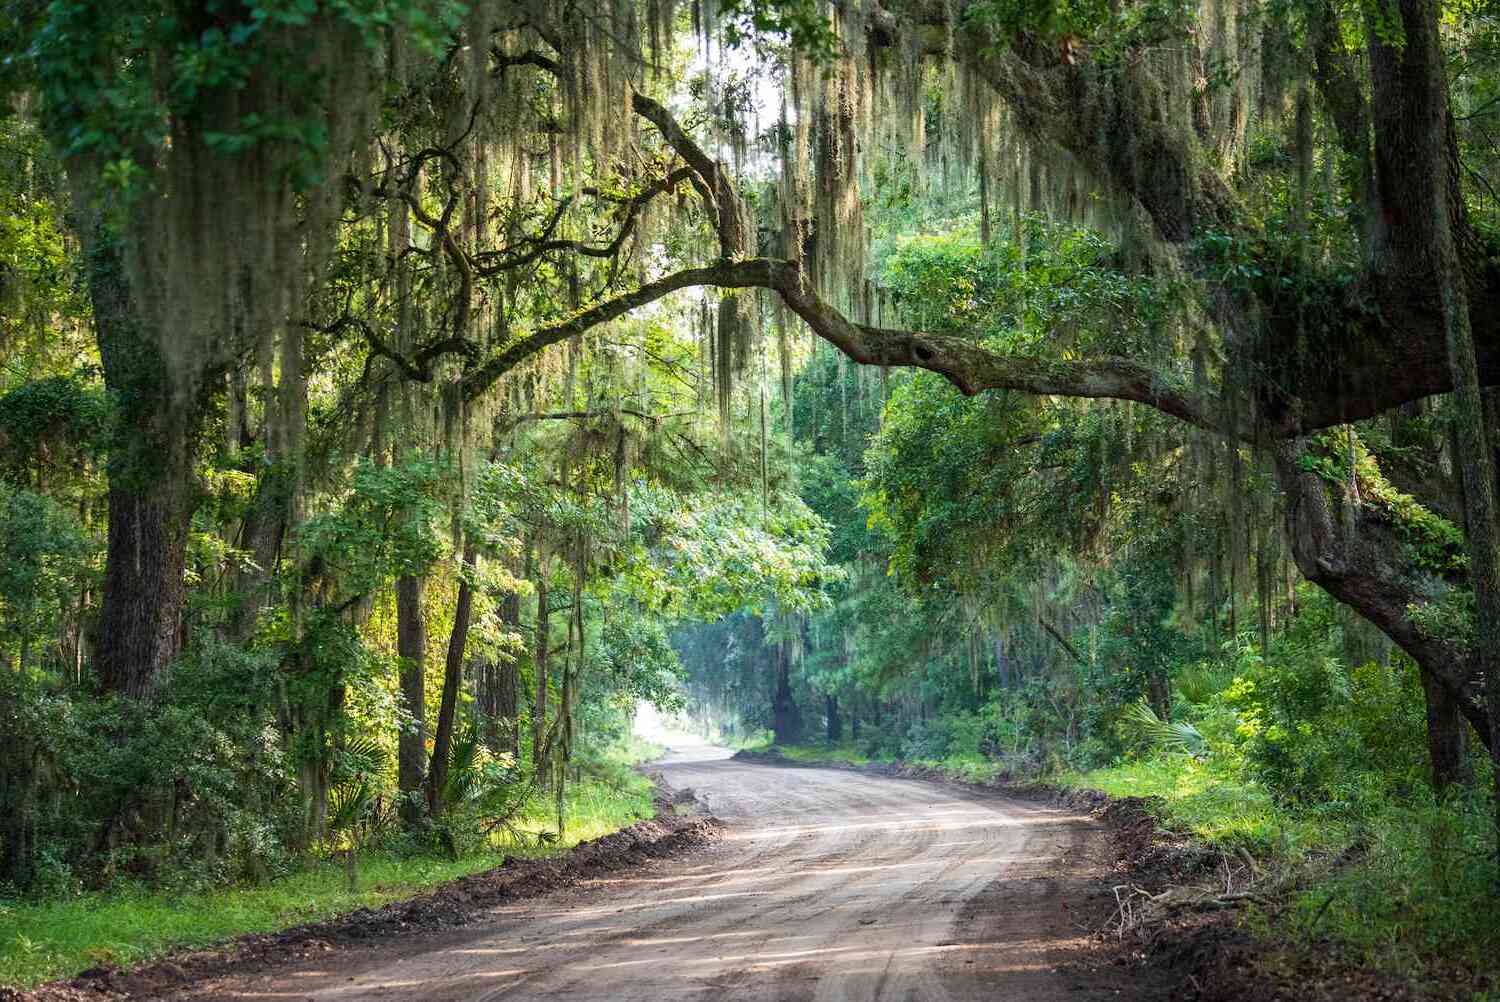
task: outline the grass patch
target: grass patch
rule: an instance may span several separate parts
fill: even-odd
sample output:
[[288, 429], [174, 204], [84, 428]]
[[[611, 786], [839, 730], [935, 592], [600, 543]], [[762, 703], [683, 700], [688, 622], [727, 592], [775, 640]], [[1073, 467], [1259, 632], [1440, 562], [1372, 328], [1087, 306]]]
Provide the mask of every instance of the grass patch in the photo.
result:
[[617, 741], [608, 754], [608, 759], [617, 763], [631, 765], [655, 760], [663, 756], [668, 751], [665, 746], [647, 740], [632, 733]]
[[1166, 828], [1190, 834], [1206, 843], [1225, 848], [1244, 848], [1254, 853], [1296, 860], [1311, 852], [1337, 851], [1348, 844], [1349, 832], [1337, 819], [1279, 807], [1261, 784], [1249, 782], [1186, 755], [1167, 755], [1088, 771], [1063, 773], [1053, 780], [1066, 787], [1097, 790], [1116, 797], [1134, 796], [1160, 798], [1156, 813]]
[[749, 747], [753, 750], [767, 750], [773, 748], [788, 760], [809, 764], [828, 763], [841, 763], [853, 765], [865, 765], [875, 762], [901, 763], [940, 771], [951, 778], [967, 782], [980, 783], [993, 781], [1004, 771], [1001, 764], [978, 755], [955, 755], [942, 759], [925, 759], [911, 760], [869, 756], [850, 740], [835, 744], [824, 743], [789, 745], [775, 745], [768, 739]]
[[736, 750], [765, 750], [773, 744], [773, 734], [769, 729], [761, 728], [732, 736], [720, 736], [711, 740], [722, 746]]
[[869, 757], [863, 754], [851, 742], [833, 745], [825, 744], [779, 745], [773, 747], [789, 760], [806, 763], [838, 762], [857, 765], [867, 764], [871, 761]]
[[[589, 776], [567, 788], [565, 837], [557, 844], [540, 848], [535, 843], [496, 838], [490, 850], [453, 859], [370, 854], [360, 857], [358, 891], [348, 891], [342, 862], [318, 861], [258, 886], [235, 886], [178, 894], [129, 889], [60, 900], [29, 902], [0, 900], [0, 985], [25, 988], [100, 964], [135, 965], [177, 949], [203, 946], [247, 933], [272, 931], [402, 899], [449, 880], [493, 868], [507, 855], [534, 857], [556, 853], [651, 816], [652, 785], [646, 778], [622, 767], [605, 777]], [[549, 803], [539, 802], [519, 826], [532, 832], [550, 829], [556, 822]]]
[[1355, 862], [1335, 869], [1296, 897], [1289, 922], [1298, 940], [1307, 941], [1324, 935], [1337, 941], [1361, 963], [1408, 974], [1450, 976], [1454, 970], [1500, 977], [1500, 911], [1495, 908], [1494, 890], [1500, 877], [1495, 862], [1493, 819], [1489, 798], [1472, 792], [1440, 803], [1430, 795], [1417, 795], [1404, 802], [1383, 803], [1361, 818], [1354, 832]]

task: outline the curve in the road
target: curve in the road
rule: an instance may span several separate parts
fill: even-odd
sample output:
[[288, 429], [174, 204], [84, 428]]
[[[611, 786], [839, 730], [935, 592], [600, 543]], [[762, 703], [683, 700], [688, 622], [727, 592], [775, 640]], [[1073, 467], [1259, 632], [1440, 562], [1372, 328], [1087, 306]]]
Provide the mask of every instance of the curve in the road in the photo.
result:
[[325, 1002], [371, 999], [447, 1002], [489, 1000], [800, 1000], [1004, 1000], [1035, 1002], [1121, 997], [1119, 984], [1093, 984], [1058, 969], [1057, 960], [1086, 934], [1075, 915], [1091, 880], [1088, 858], [1095, 831], [1090, 820], [1004, 798], [975, 796], [925, 782], [888, 779], [839, 770], [777, 768], [728, 760], [727, 753], [704, 746], [677, 753], [659, 766], [672, 786], [694, 790], [728, 826], [723, 841], [689, 857], [496, 910], [488, 920], [457, 930], [326, 956], [319, 963], [201, 986], [189, 996], [198, 1000], [316, 999]]

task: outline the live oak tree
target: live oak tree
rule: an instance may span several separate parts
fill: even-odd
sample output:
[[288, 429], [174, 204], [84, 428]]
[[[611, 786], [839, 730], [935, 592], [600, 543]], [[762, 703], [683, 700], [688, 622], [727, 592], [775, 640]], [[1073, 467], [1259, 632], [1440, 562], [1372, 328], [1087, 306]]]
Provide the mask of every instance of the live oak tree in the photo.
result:
[[[1494, 25], [1483, 11], [1412, 0], [1351, 14], [1330, 3], [1171, 5], [701, 3], [694, 8], [709, 70], [695, 111], [678, 111], [668, 84], [680, 22], [670, 4], [267, 3], [54, 5], [19, 10], [6, 25], [27, 51], [18, 82], [35, 94], [72, 184], [105, 383], [115, 403], [104, 599], [95, 666], [104, 688], [145, 699], [182, 643], [184, 573], [205, 432], [223, 411], [235, 447], [257, 446], [257, 497], [247, 516], [240, 629], [248, 634], [298, 520], [313, 421], [324, 453], [449, 455], [460, 468], [505, 440], [495, 427], [550, 400], [564, 416], [610, 411], [618, 451], [633, 420], [655, 430], [663, 414], [622, 404], [623, 367], [610, 392], [580, 392], [587, 337], [686, 290], [700, 290], [700, 361], [726, 431], [768, 313], [794, 318], [857, 364], [935, 371], [959, 390], [1133, 401], [1271, 460], [1296, 566], [1409, 652], [1427, 681], [1433, 762], [1446, 782], [1464, 718], [1498, 754], [1500, 671], [1491, 670], [1500, 622], [1489, 389], [1500, 379], [1500, 276], [1486, 231], [1471, 219], [1495, 156], [1463, 128], [1487, 98], [1446, 75], [1452, 51], [1492, 66]], [[1167, 339], [1136, 351], [1051, 351], [1042, 331], [1027, 345], [884, 325], [869, 285], [864, 198], [879, 171], [904, 170], [926, 185], [975, 178], [986, 237], [1023, 206], [1116, 230], [1135, 270], [1172, 289], [1179, 307]], [[1377, 477], [1332, 431], [1446, 392], [1454, 394], [1457, 490], [1430, 475], [1411, 506], [1366, 503]], [[758, 53], [785, 97], [773, 121], [758, 122], [717, 39], [776, 36]], [[1450, 497], [1460, 498], [1468, 561], [1431, 573], [1406, 543]], [[421, 576], [399, 579], [401, 655], [423, 664]], [[540, 533], [533, 543], [544, 604], [550, 557], [570, 564], [576, 611], [588, 561]], [[1432, 629], [1433, 616], [1468, 588], [1475, 602], [1473, 635]], [[345, 365], [331, 408], [308, 415], [316, 362]], [[541, 727], [552, 608], [537, 613], [533, 649]], [[467, 593], [460, 584], [445, 683], [463, 662]], [[402, 787], [413, 793], [426, 771], [418, 740], [408, 733]], [[438, 727], [452, 732], [454, 687], [444, 685]], [[422, 721], [422, 691], [412, 671], [406, 710]], [[944, 103], [931, 115], [923, 95], [939, 79]], [[555, 479], [577, 484], [565, 459]]]

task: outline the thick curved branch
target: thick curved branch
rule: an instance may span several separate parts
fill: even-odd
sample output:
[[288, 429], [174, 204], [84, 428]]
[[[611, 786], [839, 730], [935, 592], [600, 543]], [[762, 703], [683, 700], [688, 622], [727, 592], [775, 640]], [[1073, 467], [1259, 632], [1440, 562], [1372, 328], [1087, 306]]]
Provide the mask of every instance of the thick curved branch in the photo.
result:
[[576, 420], [588, 420], [615, 415], [631, 417], [653, 425], [673, 418], [692, 416], [699, 413], [698, 411], [683, 411], [654, 414], [631, 408], [622, 407], [617, 410], [582, 410], [519, 414], [506, 423], [512, 426], [537, 421]]
[[1308, 447], [1303, 439], [1280, 443], [1276, 450], [1276, 480], [1286, 496], [1286, 525], [1296, 563], [1303, 576], [1352, 608], [1392, 639], [1459, 702], [1461, 710], [1487, 745], [1490, 740], [1490, 727], [1477, 680], [1471, 677], [1469, 656], [1462, 645], [1429, 633], [1418, 624], [1412, 610], [1428, 605], [1445, 586], [1436, 579], [1426, 583], [1412, 579], [1411, 567], [1403, 557], [1407, 547], [1394, 528], [1373, 515], [1366, 505], [1357, 506], [1354, 525], [1348, 528], [1330, 498], [1330, 487], [1318, 473], [1302, 469], [1300, 459]]
[[[1420, 116], [1415, 109], [1440, 89], [1397, 82], [1383, 122], [1364, 94], [1370, 70], [1361, 70], [1343, 53], [1332, 8], [1323, 0], [1314, 0], [1308, 16], [1316, 85], [1328, 105], [1342, 146], [1355, 157], [1354, 197], [1364, 197], [1366, 221], [1391, 230], [1393, 252], [1373, 254], [1369, 271], [1355, 284], [1338, 284], [1312, 269], [1286, 277], [1326, 298], [1291, 309], [1277, 299], [1281, 283], [1232, 290], [1236, 315], [1263, 317], [1233, 354], [1252, 398], [1260, 437], [1285, 440], [1338, 424], [1366, 419], [1401, 405], [1451, 390], [1437, 285], [1417, 245], [1424, 228], [1408, 218], [1407, 195], [1421, 191], [1431, 173], [1451, 167], [1451, 129], [1449, 151], [1401, 152], [1399, 148]], [[869, 39], [883, 45], [924, 31], [954, 38], [956, 45], [926, 49], [963, 62], [1007, 104], [1024, 136], [1043, 147], [1062, 149], [1097, 180], [1138, 204], [1150, 218], [1158, 240], [1182, 254], [1189, 269], [1214, 283], [1212, 266], [1194, 248], [1198, 237], [1225, 233], [1254, 247], [1264, 235], [1211, 162], [1196, 155], [1176, 124], [1160, 118], [1152, 90], [1119, 66], [1061, 58], [1055, 48], [1024, 37], [997, 43], [979, 20], [950, 24], [951, 7], [932, 0], [887, 0], [868, 9]], [[1468, 284], [1481, 383], [1500, 386], [1500, 269], [1488, 255], [1470, 254]], [[1466, 234], [1461, 199], [1453, 199], [1453, 230]], [[1388, 164], [1387, 177], [1374, 177], [1375, 161]], [[1393, 151], [1372, 161], [1370, 153], [1384, 147]], [[1267, 275], [1284, 266], [1268, 259]]]
[[1215, 400], [1195, 393], [1150, 368], [1126, 358], [1108, 357], [1074, 361], [1055, 361], [995, 353], [959, 338], [854, 324], [813, 292], [798, 263], [762, 257], [682, 270], [590, 308], [561, 323], [533, 332], [469, 373], [462, 387], [467, 398], [478, 396], [506, 372], [543, 349], [679, 290], [693, 287], [764, 288], [774, 291], [820, 336], [859, 364], [922, 368], [943, 376], [968, 396], [989, 389], [1006, 389], [1035, 394], [1139, 401], [1192, 424], [1219, 432], [1235, 432], [1222, 426]]
[[1013, 390], [1033, 394], [1140, 401], [1186, 422], [1213, 431], [1247, 437], [1249, 429], [1225, 426], [1216, 399], [1198, 394], [1151, 367], [1117, 355], [1069, 362], [996, 353], [961, 338], [854, 324], [816, 294], [795, 268], [778, 271], [778, 291], [787, 305], [819, 335], [856, 362], [885, 367], [899, 366], [923, 368], [941, 374], [966, 396], [990, 389]]
[[777, 267], [785, 267], [788, 263], [764, 259], [753, 259], [739, 262], [724, 261], [708, 267], [684, 269], [586, 309], [559, 323], [537, 330], [516, 342], [488, 361], [472, 369], [462, 380], [462, 393], [467, 400], [482, 394], [500, 377], [545, 348], [615, 319], [676, 291], [692, 287], [713, 286], [723, 288], [773, 287], [773, 276]]

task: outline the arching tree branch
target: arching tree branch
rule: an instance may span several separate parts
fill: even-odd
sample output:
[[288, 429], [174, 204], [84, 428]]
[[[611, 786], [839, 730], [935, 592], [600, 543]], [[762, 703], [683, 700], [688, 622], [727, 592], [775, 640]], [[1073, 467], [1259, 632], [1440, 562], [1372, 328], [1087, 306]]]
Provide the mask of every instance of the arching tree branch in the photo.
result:
[[961, 391], [970, 395], [989, 389], [1007, 389], [1036, 394], [1140, 401], [1197, 426], [1224, 432], [1215, 401], [1198, 395], [1158, 372], [1129, 359], [1110, 357], [1073, 361], [1056, 361], [995, 353], [960, 338], [854, 324], [813, 292], [797, 262], [767, 258], [754, 258], [682, 270], [590, 308], [565, 321], [533, 332], [471, 371], [462, 384], [465, 397], [477, 397], [505, 373], [542, 350], [679, 290], [695, 287], [762, 288], [774, 291], [820, 336], [856, 362], [887, 367], [900, 366], [922, 368], [943, 375]]

